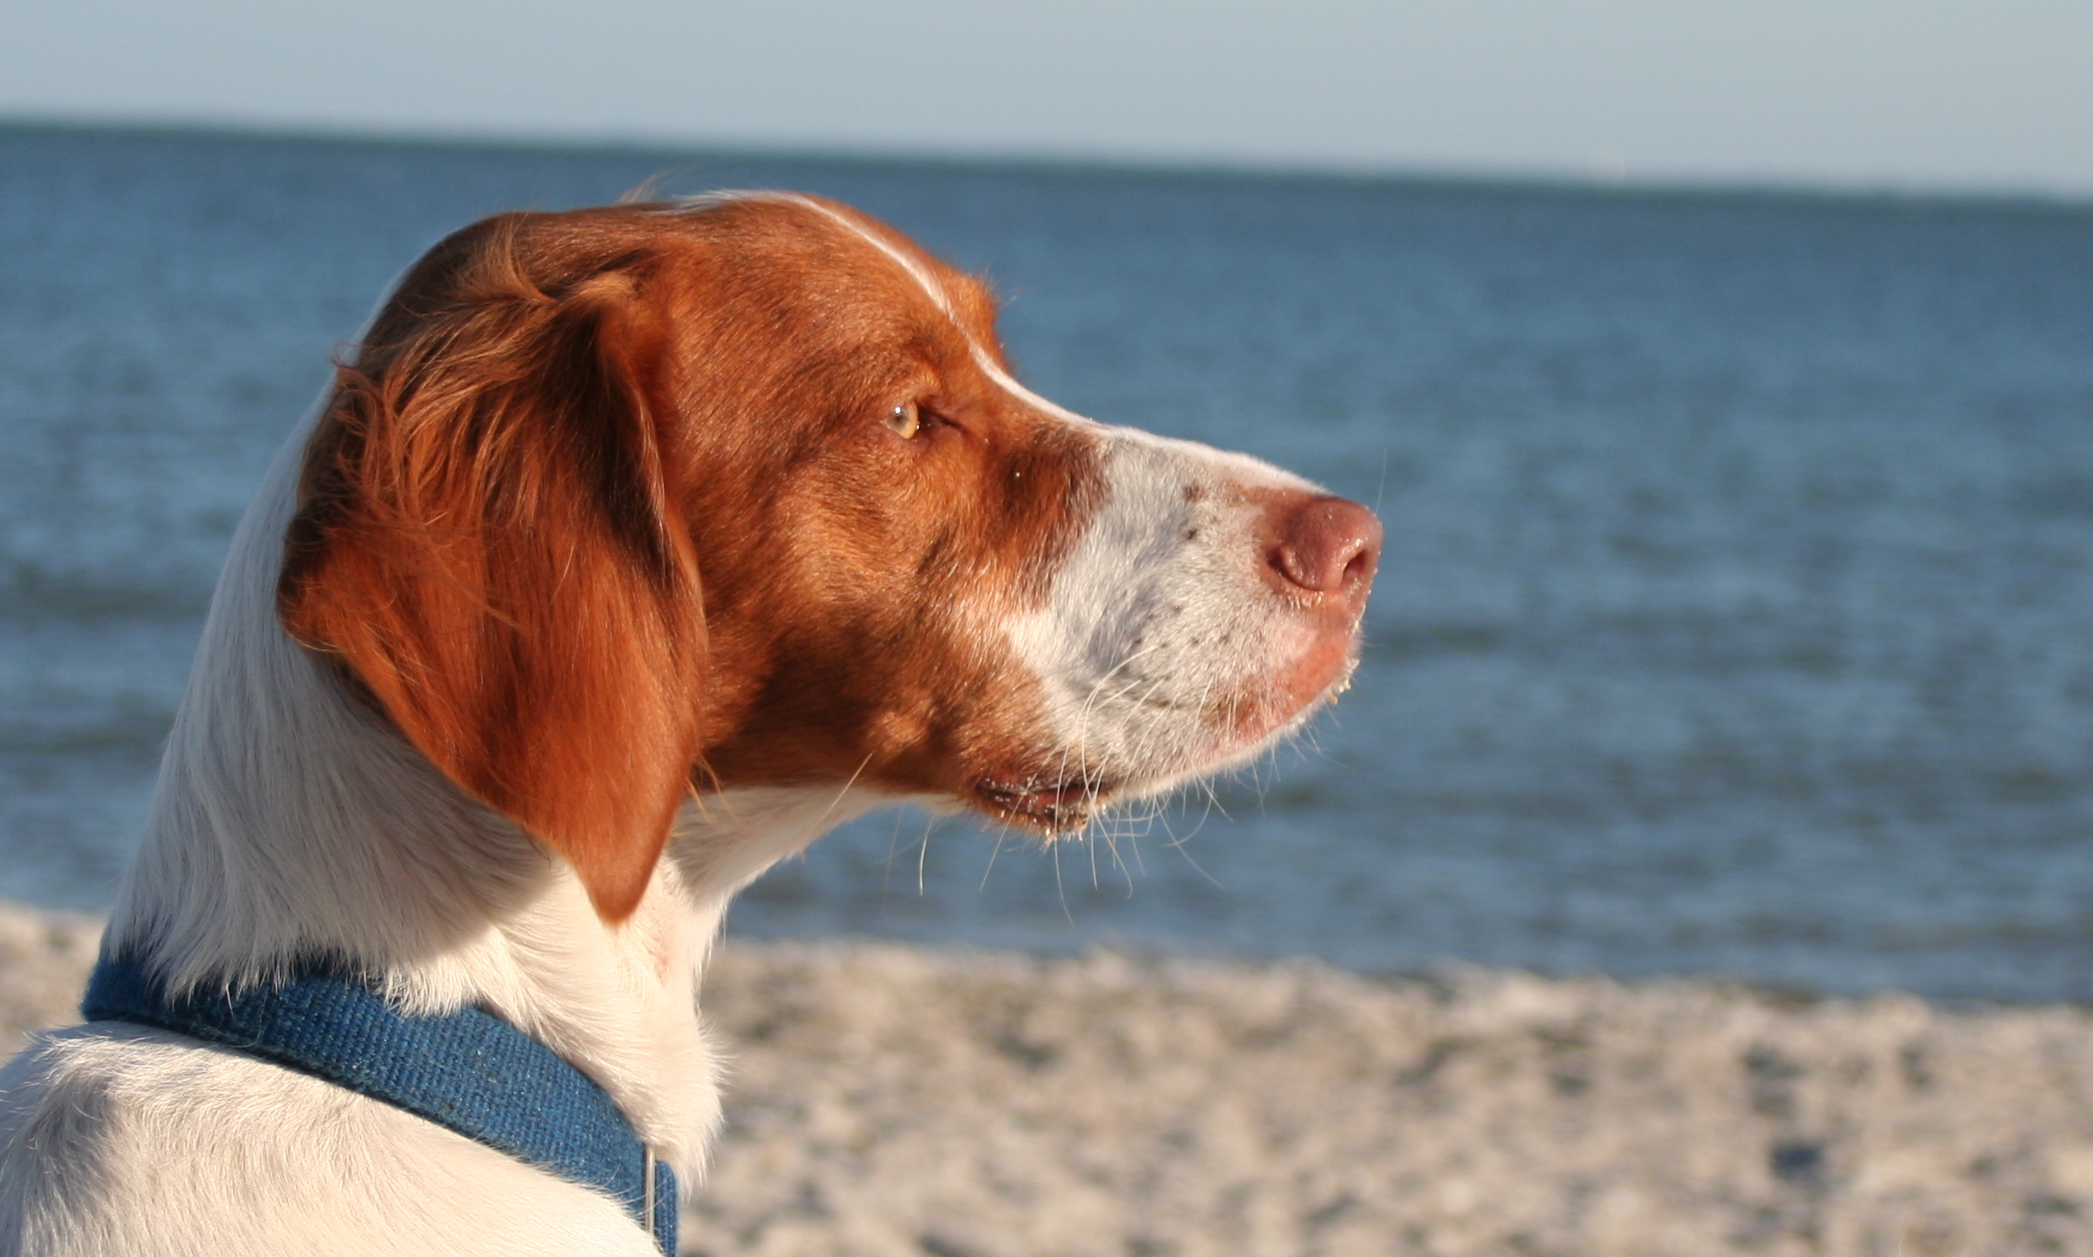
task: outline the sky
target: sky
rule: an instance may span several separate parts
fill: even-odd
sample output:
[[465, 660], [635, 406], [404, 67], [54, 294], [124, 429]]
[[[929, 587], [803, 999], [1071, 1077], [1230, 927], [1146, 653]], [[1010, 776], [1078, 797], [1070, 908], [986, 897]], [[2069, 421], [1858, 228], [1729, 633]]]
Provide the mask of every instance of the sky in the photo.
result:
[[0, 0], [0, 118], [195, 124], [366, 134], [635, 142], [706, 147], [1061, 159], [1652, 183], [1706, 183], [2093, 197], [2093, 0], [1203, 0], [736, 0], [597, 0], [587, 5], [534, 0], [63, 0]]

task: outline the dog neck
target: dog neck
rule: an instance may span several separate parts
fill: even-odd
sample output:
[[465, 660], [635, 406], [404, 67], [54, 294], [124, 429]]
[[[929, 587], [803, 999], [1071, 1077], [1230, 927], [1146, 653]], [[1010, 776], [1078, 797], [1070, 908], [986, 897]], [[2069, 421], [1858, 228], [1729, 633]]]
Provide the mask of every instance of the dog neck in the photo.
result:
[[134, 951], [179, 991], [200, 984], [244, 985], [281, 975], [299, 958], [334, 954], [364, 966], [403, 1011], [435, 1012], [482, 1004], [574, 1063], [602, 1084], [646, 1142], [688, 1178], [697, 1171], [719, 1115], [716, 1057], [695, 1016], [697, 982], [732, 895], [776, 861], [882, 800], [840, 785], [728, 792], [689, 802], [639, 907], [625, 923], [605, 925], [573, 872], [509, 822], [465, 795], [344, 686], [327, 663], [286, 636], [275, 614], [275, 590], [305, 442], [301, 431], [285, 446], [235, 536], [166, 752], [140, 849], [111, 917], [108, 947]]

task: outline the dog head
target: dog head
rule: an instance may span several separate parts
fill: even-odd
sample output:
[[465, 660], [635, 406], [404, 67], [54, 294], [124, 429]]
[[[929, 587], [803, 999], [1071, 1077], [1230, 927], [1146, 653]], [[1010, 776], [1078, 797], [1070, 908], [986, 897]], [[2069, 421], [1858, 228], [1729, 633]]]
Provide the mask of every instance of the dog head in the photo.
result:
[[1241, 762], [1300, 724], [1347, 680], [1381, 535], [1372, 514], [1257, 460], [1089, 421], [1034, 395], [1013, 380], [997, 343], [991, 294], [876, 220], [814, 197], [753, 194], [486, 220], [443, 241], [410, 271], [372, 326], [311, 440], [279, 588], [279, 615], [293, 637], [338, 661], [346, 678], [455, 783], [573, 864], [606, 921], [632, 912], [686, 795], [736, 786], [855, 782], [899, 796], [946, 798], [1045, 834], [1082, 828], [1095, 808]]

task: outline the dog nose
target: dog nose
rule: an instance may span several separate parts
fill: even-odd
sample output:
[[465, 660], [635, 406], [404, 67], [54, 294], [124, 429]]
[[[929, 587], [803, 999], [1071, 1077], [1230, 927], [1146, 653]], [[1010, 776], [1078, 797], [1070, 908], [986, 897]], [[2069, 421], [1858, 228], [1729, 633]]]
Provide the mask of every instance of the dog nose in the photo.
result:
[[1363, 587], [1373, 577], [1383, 536], [1383, 527], [1371, 511], [1355, 502], [1335, 497], [1316, 497], [1298, 504], [1279, 529], [1279, 540], [1270, 556], [1270, 564], [1290, 583], [1308, 591], [1322, 593], [1354, 590]]

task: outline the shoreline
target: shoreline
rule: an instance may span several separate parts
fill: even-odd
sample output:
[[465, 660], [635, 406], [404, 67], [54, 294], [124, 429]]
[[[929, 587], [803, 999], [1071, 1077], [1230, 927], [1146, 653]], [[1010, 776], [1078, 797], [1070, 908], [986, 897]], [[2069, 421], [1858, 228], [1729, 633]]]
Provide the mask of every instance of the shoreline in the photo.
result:
[[[1900, 995], [1798, 999], [1715, 981], [1622, 982], [1464, 969], [1431, 978], [1369, 979], [1312, 963], [1251, 964], [937, 950], [864, 941], [729, 943], [706, 978], [703, 1011], [730, 1058], [727, 1123], [708, 1182], [687, 1194], [685, 1253], [1014, 1257], [1264, 1254], [1986, 1254], [2093, 1252], [2093, 1011], [2071, 1005], [1947, 1007]], [[100, 924], [91, 916], [0, 905], [0, 1054], [12, 1054], [26, 1029], [70, 1021]]]

